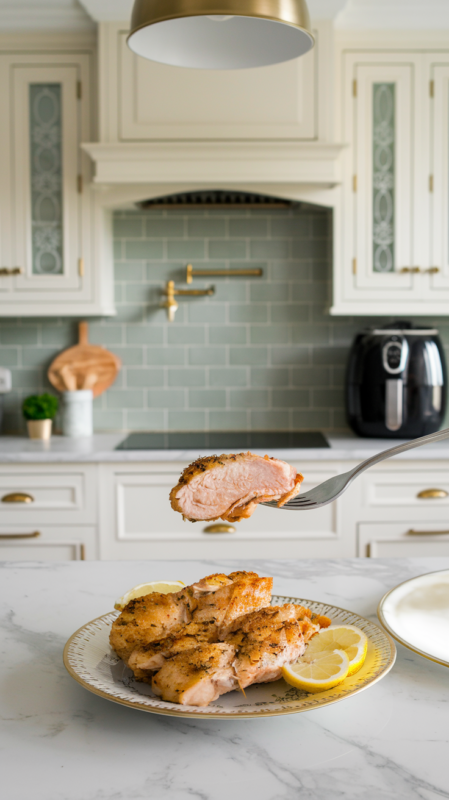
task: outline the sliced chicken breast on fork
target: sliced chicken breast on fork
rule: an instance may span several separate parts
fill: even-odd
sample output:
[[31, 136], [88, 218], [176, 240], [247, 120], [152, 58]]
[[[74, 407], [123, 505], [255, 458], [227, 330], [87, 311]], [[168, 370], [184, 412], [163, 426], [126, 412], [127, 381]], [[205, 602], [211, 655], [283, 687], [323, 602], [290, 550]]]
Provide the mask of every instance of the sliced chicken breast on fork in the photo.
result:
[[177, 485], [171, 490], [170, 499], [172, 507], [190, 521], [223, 519], [230, 522], [250, 517], [258, 504], [263, 501], [276, 500], [280, 506], [298, 494], [303, 477], [296, 469], [285, 462], [272, 458], [255, 455], [248, 452], [200, 458], [184, 470]]

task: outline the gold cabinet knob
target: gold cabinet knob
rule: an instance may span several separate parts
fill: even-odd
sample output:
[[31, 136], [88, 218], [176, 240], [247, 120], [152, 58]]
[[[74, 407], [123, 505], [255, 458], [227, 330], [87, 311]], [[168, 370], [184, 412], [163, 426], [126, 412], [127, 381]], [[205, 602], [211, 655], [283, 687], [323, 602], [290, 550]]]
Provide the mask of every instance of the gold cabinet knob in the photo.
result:
[[424, 536], [422, 537], [434, 536], [449, 535], [449, 530], [421, 530], [409, 529], [406, 534], [408, 536]]
[[236, 528], [232, 525], [221, 523], [210, 525], [203, 529], [203, 533], [208, 534], [236, 533]]
[[432, 488], [422, 490], [422, 491], [418, 493], [417, 497], [420, 499], [443, 499], [449, 497], [448, 492], [442, 489]]
[[23, 503], [28, 504], [34, 502], [34, 497], [29, 494], [20, 492], [14, 492], [3, 496], [1, 499], [1, 502], [6, 503]]

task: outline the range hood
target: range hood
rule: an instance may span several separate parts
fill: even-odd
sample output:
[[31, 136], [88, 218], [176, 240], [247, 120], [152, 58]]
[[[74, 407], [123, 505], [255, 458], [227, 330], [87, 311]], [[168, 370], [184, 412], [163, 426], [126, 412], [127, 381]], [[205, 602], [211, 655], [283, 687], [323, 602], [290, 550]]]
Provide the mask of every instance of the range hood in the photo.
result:
[[340, 157], [344, 146], [340, 144], [316, 142], [274, 141], [246, 141], [220, 142], [175, 141], [142, 143], [114, 142], [86, 143], [82, 145], [92, 160], [94, 167], [93, 184], [104, 189], [121, 189], [124, 195], [135, 195], [135, 202], [148, 198], [184, 191], [214, 188], [241, 190], [283, 197], [292, 197], [291, 192], [330, 189], [342, 183]]
[[341, 156], [344, 145], [316, 142], [214, 142], [89, 143], [82, 147], [93, 161], [93, 178], [89, 188], [95, 235], [94, 249], [97, 263], [110, 270], [113, 263], [112, 217], [115, 210], [134, 209], [153, 199], [193, 192], [216, 191], [248, 193], [317, 205], [333, 209], [333, 246], [335, 256], [338, 248], [341, 208]]

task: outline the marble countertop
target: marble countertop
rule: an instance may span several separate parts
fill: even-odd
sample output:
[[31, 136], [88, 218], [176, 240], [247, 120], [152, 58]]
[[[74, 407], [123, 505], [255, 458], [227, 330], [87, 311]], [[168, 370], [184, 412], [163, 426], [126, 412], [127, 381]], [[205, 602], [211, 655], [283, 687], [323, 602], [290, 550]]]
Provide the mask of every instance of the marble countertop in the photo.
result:
[[430, 800], [449, 797], [448, 742], [448, 670], [398, 645], [398, 659], [393, 669], [383, 680], [361, 693], [335, 705], [297, 715], [259, 720], [192, 720], [160, 717], [109, 702], [86, 691], [67, 674], [61, 661], [65, 641], [79, 626], [111, 609], [115, 598], [133, 585], [157, 578], [179, 578], [188, 583], [208, 573], [251, 567], [261, 574], [274, 575], [274, 593], [320, 600], [346, 608], [376, 621], [376, 606], [386, 590], [415, 575], [449, 567], [449, 559], [432, 559], [268, 561], [134, 562], [0, 563], [1, 635], [1, 720], [2, 784], [7, 800], [191, 800], [359, 800]]
[[[116, 450], [117, 445], [125, 439], [127, 434], [123, 433], [97, 434], [91, 437], [76, 439], [60, 436], [53, 436], [49, 442], [29, 439], [25, 437], [0, 436], [0, 463], [75, 463], [132, 462], [156, 462], [167, 461], [189, 463], [199, 457], [213, 454], [212, 450]], [[364, 439], [349, 435], [327, 435], [331, 448], [291, 449], [270, 449], [269, 455], [293, 462], [322, 461], [361, 461], [379, 452], [401, 443], [402, 440]], [[444, 441], [413, 450], [396, 457], [405, 460], [449, 460], [449, 439]], [[265, 455], [266, 451], [254, 449], [253, 453]]]

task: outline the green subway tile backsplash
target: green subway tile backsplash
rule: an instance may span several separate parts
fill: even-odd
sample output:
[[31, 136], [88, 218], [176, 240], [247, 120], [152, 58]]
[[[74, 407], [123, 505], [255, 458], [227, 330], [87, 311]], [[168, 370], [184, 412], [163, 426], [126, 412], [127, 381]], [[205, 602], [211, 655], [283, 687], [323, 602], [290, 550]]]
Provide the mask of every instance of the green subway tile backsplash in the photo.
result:
[[[122, 370], [115, 385], [93, 403], [95, 430], [228, 429], [298, 428], [345, 429], [344, 382], [348, 350], [355, 332], [370, 323], [382, 324], [383, 320], [331, 318], [328, 313], [331, 297], [331, 218], [328, 212], [287, 209], [266, 210], [224, 209], [117, 212], [114, 217], [115, 285], [117, 316], [91, 320], [89, 341], [107, 346], [122, 359]], [[13, 391], [4, 397], [4, 432], [25, 431], [20, 409], [24, 395], [51, 389], [45, 376], [50, 362], [59, 351], [77, 342], [76, 319], [4, 319], [0, 321], [0, 364], [13, 370]], [[168, 323], [165, 309], [160, 308], [161, 290], [168, 279], [185, 288], [185, 266], [190, 262], [199, 269], [263, 269], [263, 277], [197, 277], [190, 288], [216, 287], [214, 297], [178, 298], [179, 307], [174, 324]], [[449, 322], [443, 318], [439, 327], [445, 344], [449, 347]], [[435, 318], [421, 323], [439, 324]]]

